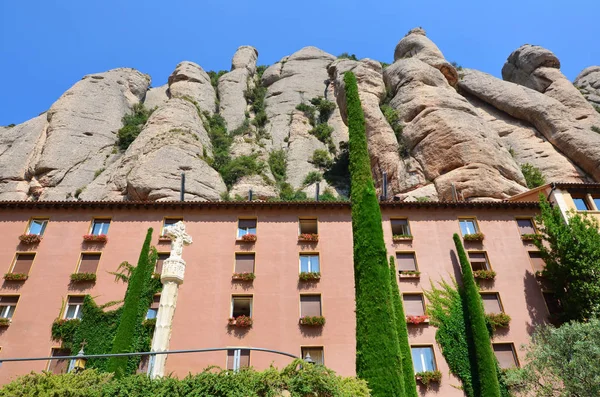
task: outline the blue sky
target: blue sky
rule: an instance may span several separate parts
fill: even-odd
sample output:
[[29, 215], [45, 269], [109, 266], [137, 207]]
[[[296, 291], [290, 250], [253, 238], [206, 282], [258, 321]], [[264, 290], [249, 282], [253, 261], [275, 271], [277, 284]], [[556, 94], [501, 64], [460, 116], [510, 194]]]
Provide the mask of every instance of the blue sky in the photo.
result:
[[235, 1], [82, 0], [22, 1], [1, 0], [0, 5], [0, 125], [22, 122], [47, 110], [60, 95], [85, 75], [118, 67], [133, 67], [152, 76], [154, 86], [163, 85], [178, 62], [188, 60], [198, 63], [206, 70], [229, 69], [232, 55], [239, 45], [254, 45], [259, 50], [259, 64], [269, 64], [307, 45], [313, 45], [335, 55], [346, 52], [387, 62], [393, 61], [394, 47], [410, 28], [421, 25], [449, 60], [499, 76], [502, 65], [510, 53], [524, 43], [537, 44], [552, 50], [561, 60], [563, 73], [572, 80], [584, 67], [600, 64], [600, 46], [598, 42], [598, 20], [600, 0], [540, 0], [403, 2], [390, 0], [370, 1]]

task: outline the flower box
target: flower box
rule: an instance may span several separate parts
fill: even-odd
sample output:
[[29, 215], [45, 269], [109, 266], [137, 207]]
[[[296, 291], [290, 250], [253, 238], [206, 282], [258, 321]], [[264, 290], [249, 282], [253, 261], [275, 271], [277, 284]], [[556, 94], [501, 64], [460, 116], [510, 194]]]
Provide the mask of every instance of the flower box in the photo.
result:
[[413, 240], [413, 236], [411, 235], [393, 235], [393, 240], [394, 242], [405, 241], [411, 241]]
[[299, 280], [302, 281], [316, 281], [320, 280], [321, 276], [321, 272], [303, 272], [299, 273]]
[[251, 327], [253, 323], [253, 321], [251, 317], [243, 315], [234, 318], [233, 317], [228, 319], [228, 324], [229, 326], [233, 326], [243, 328]]
[[302, 325], [311, 326], [324, 326], [326, 321], [324, 317], [322, 316], [304, 316], [299, 319], [299, 323]]
[[473, 271], [473, 274], [474, 278], [484, 280], [494, 280], [496, 276], [496, 272], [492, 270], [475, 270], [477, 271]]
[[436, 371], [428, 371], [420, 372], [415, 374], [415, 379], [420, 382], [423, 386], [427, 388], [431, 382], [439, 383], [440, 382], [442, 377], [442, 373], [438, 370], [434, 370]]
[[256, 277], [254, 273], [252, 272], [244, 272], [242, 273], [234, 273], [232, 276], [232, 280], [249, 281], [253, 281]]
[[420, 276], [421, 272], [417, 271], [412, 271], [410, 270], [406, 271], [400, 270], [399, 273], [399, 278], [412, 279], [416, 279], [420, 278]]
[[257, 238], [256, 234], [245, 234], [239, 239], [238, 240], [238, 241], [245, 242], [254, 242], [258, 239]]
[[160, 235], [158, 239], [160, 243], [161, 242], [171, 241], [171, 238], [167, 235]]
[[40, 235], [34, 234], [24, 234], [19, 236], [19, 240], [24, 244], [35, 244], [40, 243], [40, 242], [42, 238]]
[[96, 274], [94, 273], [74, 273], [70, 275], [70, 280], [75, 283], [78, 282], [95, 282], [97, 278]]
[[104, 243], [108, 240], [106, 235], [104, 234], [95, 235], [93, 234], [88, 234], [83, 236], [83, 240], [86, 242], [100, 242]]
[[298, 241], [303, 242], [318, 242], [319, 238], [319, 235], [314, 233], [303, 233], [298, 236]]
[[0, 327], [8, 327], [10, 325], [11, 321], [10, 319], [6, 318], [0, 318]]
[[156, 318], [152, 319], [145, 319], [142, 323], [143, 326], [149, 328], [155, 328], [156, 324]]
[[521, 238], [524, 241], [528, 241], [541, 240], [541, 236], [538, 234], [523, 234], [522, 233]]
[[7, 273], [4, 275], [4, 279], [7, 281], [24, 281], [28, 279], [28, 275], [27, 274], [17, 273]]
[[506, 328], [510, 325], [511, 318], [508, 314], [504, 313], [493, 313], [489, 314], [486, 314], [487, 321], [493, 332], [498, 328]]
[[483, 241], [484, 239], [484, 234], [479, 232], [480, 233], [466, 234], [463, 237], [464, 241]]
[[424, 324], [429, 323], [429, 317], [426, 315], [416, 316], [412, 316], [408, 315], [410, 316], [406, 316], [406, 323], [416, 325], [420, 324]]

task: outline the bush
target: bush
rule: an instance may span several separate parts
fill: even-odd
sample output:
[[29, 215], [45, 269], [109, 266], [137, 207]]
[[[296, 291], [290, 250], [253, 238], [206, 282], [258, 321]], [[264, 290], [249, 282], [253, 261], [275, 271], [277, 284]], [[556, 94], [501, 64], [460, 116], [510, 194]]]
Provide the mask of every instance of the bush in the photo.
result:
[[316, 97], [310, 100], [311, 103], [316, 109], [319, 113], [319, 123], [326, 123], [334, 110], [335, 110], [336, 106], [334, 102], [328, 100], [322, 97]]
[[346, 72], [344, 76], [348, 117], [349, 137], [349, 166], [351, 178], [351, 210], [352, 216], [356, 313], [356, 370], [359, 377], [367, 381], [374, 397], [404, 396], [402, 363], [395, 326], [393, 305], [391, 299], [389, 270], [381, 220], [381, 212], [371, 173], [370, 162], [367, 146], [364, 115], [358, 93], [357, 80], [352, 72]]
[[356, 61], [358, 61], [358, 60], [355, 54], [350, 54], [346, 52], [345, 52], [341, 54], [336, 58], [341, 59], [348, 59]]
[[527, 187], [531, 189], [544, 185], [546, 182], [544, 177], [539, 169], [529, 163], [526, 163], [521, 166], [521, 170], [525, 178]]
[[280, 192], [279, 199], [282, 201], [306, 201], [308, 198], [305, 192], [299, 189], [295, 190], [288, 182], [284, 182], [280, 184]]
[[264, 72], [268, 67], [268, 65], [258, 65], [256, 68], [256, 75], [260, 81]]
[[311, 161], [314, 165], [320, 168], [327, 168], [332, 165], [332, 161], [327, 151], [320, 149], [316, 149], [313, 153], [313, 155]]
[[334, 194], [332, 190], [328, 188], [326, 188], [323, 193], [319, 195], [319, 201], [327, 202], [330, 201], [338, 201], [338, 199]]
[[316, 171], [310, 171], [306, 176], [303, 182], [303, 186], [308, 186], [321, 181], [322, 179], [322, 174]]
[[596, 126], [592, 126], [591, 129], [593, 132], [600, 133], [600, 127]]
[[221, 174], [224, 181], [228, 188], [232, 186], [242, 177], [250, 175], [258, 175], [262, 173], [265, 167], [263, 162], [258, 160], [258, 154], [252, 154], [254, 155], [241, 156], [233, 159], [222, 167]]
[[321, 365], [307, 365], [301, 359], [297, 359], [280, 371], [272, 367], [260, 372], [251, 368], [243, 369], [237, 372], [224, 370], [218, 368], [208, 368], [202, 372], [179, 379], [168, 377], [152, 380], [144, 374], [140, 374], [116, 379], [110, 374], [105, 374], [95, 370], [86, 370], [78, 374], [73, 373], [57, 375], [47, 373], [37, 374], [33, 373], [16, 379], [0, 389], [0, 397], [15, 397], [43, 396], [62, 397], [102, 397], [125, 396], [150, 397], [158, 396], [181, 397], [187, 396], [252, 397], [274, 397], [282, 395], [284, 390], [288, 391], [291, 397], [319, 396], [336, 397], [370, 397], [366, 382], [355, 378], [338, 376], [331, 370]]
[[493, 332], [498, 328], [506, 328], [510, 325], [511, 318], [508, 314], [504, 313], [491, 313], [486, 315], [486, 319], [489, 329]]
[[142, 103], [138, 103], [133, 106], [132, 113], [124, 116], [122, 119], [123, 127], [118, 131], [117, 136], [118, 139], [117, 144], [121, 150], [126, 150], [139, 134], [150, 116], [155, 109], [146, 109]]
[[278, 183], [283, 183], [286, 179], [286, 154], [284, 150], [280, 149], [281, 150], [276, 150], [269, 153], [269, 157], [268, 161], [271, 172], [273, 176]]
[[215, 90], [216, 92], [218, 88], [218, 82], [219, 78], [229, 72], [226, 70], [221, 70], [217, 72], [216, 72], [212, 70], [207, 72], [210, 78], [211, 84]]
[[70, 281], [74, 283], [81, 282], [95, 282], [97, 277], [96, 273], [74, 273], [70, 275]]
[[454, 234], [453, 237], [462, 272], [463, 284], [463, 291], [464, 311], [467, 327], [467, 335], [472, 338], [473, 344], [472, 366], [476, 370], [472, 372], [475, 395], [483, 397], [500, 397], [500, 386], [497, 375], [497, 366], [495, 357], [492, 348], [482, 301], [481, 297], [473, 276], [471, 265], [467, 257], [458, 234]]
[[308, 132], [312, 135], [313, 135], [322, 142], [328, 144], [331, 140], [331, 136], [334, 130], [333, 127], [323, 123], [324, 124], [319, 124]]
[[408, 145], [403, 135], [403, 129], [404, 127], [395, 109], [388, 104], [382, 104], [380, 108], [386, 120], [393, 130], [399, 145], [399, 153], [402, 158], [406, 158], [410, 156], [409, 155]]

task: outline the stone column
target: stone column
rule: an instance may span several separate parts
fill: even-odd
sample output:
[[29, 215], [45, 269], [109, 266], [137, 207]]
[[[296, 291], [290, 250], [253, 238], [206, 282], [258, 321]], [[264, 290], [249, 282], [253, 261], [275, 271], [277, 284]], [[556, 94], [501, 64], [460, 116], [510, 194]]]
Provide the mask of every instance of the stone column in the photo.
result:
[[[173, 319], [177, 301], [179, 285], [183, 283], [186, 262], [182, 258], [183, 245], [188, 245], [192, 243], [192, 239], [185, 231], [185, 226], [182, 221], [167, 229], [167, 235], [172, 239], [170, 257], [164, 261], [161, 277], [161, 281], [163, 285], [156, 321], [156, 325], [153, 337], [151, 352], [160, 352], [167, 351], [169, 348]], [[167, 355], [161, 354], [154, 356], [150, 356], [149, 374], [152, 379], [164, 376], [164, 373]]]

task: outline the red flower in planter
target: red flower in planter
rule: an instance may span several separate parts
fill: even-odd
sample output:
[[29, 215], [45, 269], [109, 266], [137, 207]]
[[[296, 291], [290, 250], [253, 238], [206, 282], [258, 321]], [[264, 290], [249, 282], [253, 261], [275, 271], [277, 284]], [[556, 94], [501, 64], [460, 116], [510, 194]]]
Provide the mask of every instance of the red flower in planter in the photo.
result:
[[303, 272], [299, 273], [299, 280], [304, 281], [315, 281], [320, 280], [321, 276], [321, 272]]
[[421, 324], [427, 322], [429, 319], [430, 318], [426, 315], [423, 315], [419, 316], [407, 316], [406, 319], [407, 323], [414, 324]]
[[107, 236], [103, 234], [98, 235], [88, 234], [83, 236], [83, 240], [86, 242], [107, 242]]
[[4, 275], [4, 279], [7, 281], [24, 281], [28, 279], [28, 275], [27, 274], [17, 273], [7, 273]]
[[496, 275], [496, 272], [492, 270], [477, 270], [472, 272], [475, 279], [491, 280], [495, 279]]
[[243, 315], [241, 315], [241, 316], [229, 318], [228, 323], [229, 326], [233, 326], [245, 328], [246, 327], [251, 327], [253, 323], [253, 321], [251, 317]]
[[301, 325], [314, 326], [321, 326], [325, 325], [325, 317], [321, 316], [303, 316], [305, 317], [301, 317], [299, 321]]
[[257, 236], [254, 234], [246, 234], [241, 237], [241, 241], [248, 242], [253, 242], [257, 240]]
[[24, 244], [36, 244], [40, 242], [42, 238], [40, 235], [34, 234], [24, 234], [19, 236], [19, 240]]
[[317, 242], [319, 239], [319, 235], [315, 233], [303, 233], [298, 236], [298, 241], [313, 242]]
[[233, 280], [252, 281], [254, 280], [256, 276], [255, 275], [253, 272], [243, 272], [241, 273], [234, 273], [232, 277]]

